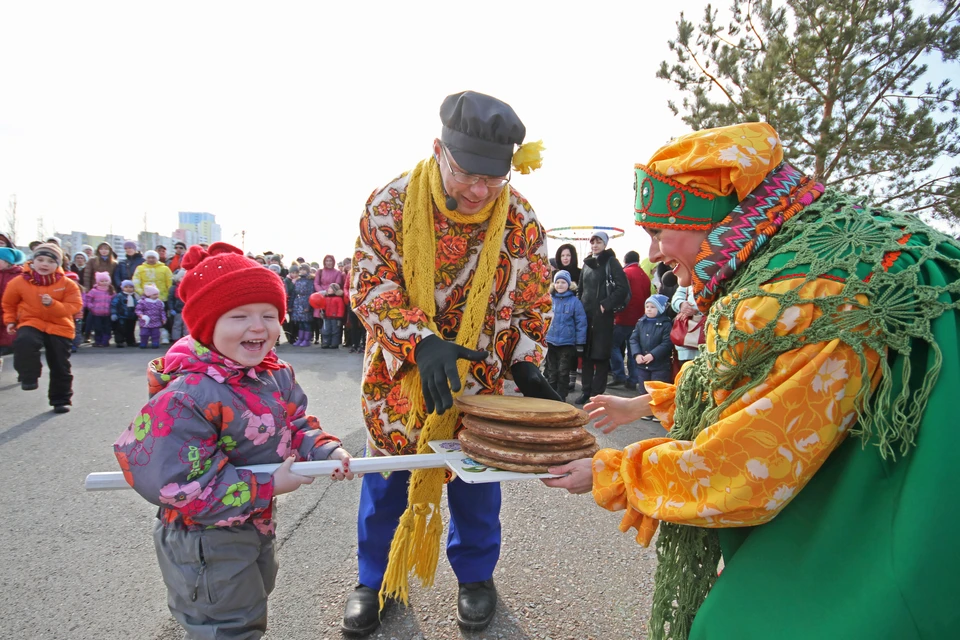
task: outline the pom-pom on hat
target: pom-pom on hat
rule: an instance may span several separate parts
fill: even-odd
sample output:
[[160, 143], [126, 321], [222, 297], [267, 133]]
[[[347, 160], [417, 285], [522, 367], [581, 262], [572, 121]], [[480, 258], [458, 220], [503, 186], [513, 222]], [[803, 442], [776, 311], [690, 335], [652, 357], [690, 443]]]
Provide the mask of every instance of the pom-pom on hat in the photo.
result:
[[143, 289], [146, 296], [159, 295], [159, 289], [155, 285], [151, 284], [146, 284]]
[[656, 294], [649, 296], [648, 301], [655, 306], [660, 314], [662, 314], [665, 312], [668, 302], [667, 297], [661, 294]]
[[95, 272], [95, 282], [98, 284], [102, 282], [107, 282], [108, 284], [111, 280], [110, 274], [107, 272]]
[[[441, 140], [448, 148], [459, 166], [467, 173], [494, 176], [503, 176], [509, 173], [512, 163], [515, 169], [525, 174], [541, 166], [540, 152], [543, 148], [541, 141], [524, 145], [523, 141], [526, 134], [525, 126], [510, 105], [494, 97], [471, 91], [465, 91], [446, 97], [441, 106], [440, 115], [442, 125]], [[521, 146], [515, 152], [515, 145]]]
[[698, 131], [677, 138], [655, 152], [646, 165], [635, 164], [636, 194], [635, 207], [636, 223], [643, 227], [706, 230], [719, 223], [783, 161], [783, 151], [777, 132], [767, 123], [743, 123], [735, 125]]
[[555, 282], [558, 280], [565, 280], [569, 284], [573, 283], [572, 282], [571, 276], [569, 272], [565, 270], [559, 270], [554, 274], [553, 281]]
[[0, 247], [0, 259], [13, 265], [23, 264], [26, 255], [20, 250], [8, 247]]
[[45, 256], [55, 260], [58, 264], [62, 263], [63, 257], [62, 251], [58, 245], [51, 243], [42, 243], [33, 250], [33, 258], [40, 256]]
[[204, 345], [212, 346], [214, 326], [221, 316], [232, 309], [248, 304], [267, 303], [276, 307], [281, 318], [286, 314], [286, 291], [281, 279], [258, 263], [245, 257], [240, 249], [223, 242], [215, 242], [206, 251], [198, 245], [191, 246], [184, 256], [181, 264], [187, 272], [177, 288], [177, 296], [184, 301], [183, 319], [190, 328], [191, 335]]

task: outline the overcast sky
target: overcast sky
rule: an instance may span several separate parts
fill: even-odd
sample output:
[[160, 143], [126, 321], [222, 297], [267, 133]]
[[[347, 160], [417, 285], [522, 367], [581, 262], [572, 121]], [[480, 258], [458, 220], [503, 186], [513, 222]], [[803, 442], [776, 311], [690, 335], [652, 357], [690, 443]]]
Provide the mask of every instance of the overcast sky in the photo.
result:
[[447, 2], [246, 3], [242, 2], [5, 2], [0, 10], [0, 208], [5, 214], [9, 194], [18, 196], [18, 241], [34, 239], [39, 215], [47, 232], [117, 233], [136, 238], [146, 212], [148, 229], [167, 235], [177, 226], [177, 211], [205, 211], [215, 214], [227, 240], [245, 229], [247, 249], [318, 259], [329, 252], [339, 259], [352, 253], [360, 211], [369, 193], [428, 155], [440, 128], [438, 107], [446, 95], [470, 88], [509, 101], [527, 126], [527, 140], [542, 139], [547, 149], [542, 170], [514, 178], [514, 186], [530, 199], [544, 226], [597, 225], [624, 227], [627, 236], [610, 244], [621, 257], [630, 248], [646, 253], [646, 235], [633, 224], [632, 168], [669, 139], [688, 130], [666, 107], [672, 89], [653, 76], [662, 59], [672, 59], [666, 46], [682, 8], [698, 19], [706, 2], [592, 2], [573, 12], [552, 1], [483, 5]]

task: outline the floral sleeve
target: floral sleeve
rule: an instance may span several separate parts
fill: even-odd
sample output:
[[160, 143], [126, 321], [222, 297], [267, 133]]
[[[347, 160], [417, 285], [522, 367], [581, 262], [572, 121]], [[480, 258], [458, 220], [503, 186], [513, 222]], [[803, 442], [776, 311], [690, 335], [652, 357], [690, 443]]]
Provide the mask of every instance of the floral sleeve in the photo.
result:
[[380, 349], [390, 377], [395, 377], [403, 364], [413, 361], [413, 353], [420, 340], [434, 333], [426, 327], [427, 319], [423, 310], [411, 306], [405, 288], [397, 245], [397, 231], [401, 223], [402, 205], [399, 192], [392, 188], [380, 192], [374, 192], [367, 204], [360, 223], [360, 232], [353, 261], [351, 284], [351, 305]]
[[[638, 442], [621, 451], [604, 449], [594, 457], [594, 497], [599, 505], [611, 510], [627, 509], [620, 530], [638, 529], [637, 542], [646, 545], [660, 520], [705, 527], [733, 527], [758, 525], [769, 521], [802, 489], [841, 442], [858, 415], [854, 401], [861, 387], [861, 361], [854, 350], [839, 340], [803, 346], [780, 355], [766, 380], [727, 408], [716, 423], [706, 428], [691, 442], [660, 438]], [[654, 413], [672, 421], [674, 394], [672, 385], [649, 385]], [[785, 331], [803, 331], [813, 320], [809, 305], [805, 305], [787, 317]], [[752, 322], [765, 313], [747, 300], [739, 305], [734, 322]], [[875, 381], [880, 357], [869, 349], [865, 354], [868, 373]], [[720, 400], [729, 392], [723, 390], [714, 393]]]
[[549, 292], [551, 270], [542, 225], [535, 219], [527, 201], [517, 196], [520, 209], [527, 209], [528, 218], [519, 229], [511, 229], [512, 215], [507, 227], [507, 248], [509, 253], [513, 244], [511, 236], [521, 232], [526, 251], [522, 259], [516, 261], [518, 270], [516, 291], [511, 292], [514, 304], [510, 325], [517, 330], [518, 340], [513, 350], [509, 365], [524, 361], [529, 361], [539, 366], [543, 358], [546, 344], [546, 335], [552, 316], [552, 302]]
[[240, 523], [270, 507], [273, 495], [273, 483], [270, 474], [254, 474], [229, 464], [226, 453], [218, 444], [219, 432], [189, 396], [180, 392], [172, 391], [156, 394], [114, 444], [115, 453], [128, 483], [144, 498], [153, 504], [179, 512], [197, 524], [212, 526], [227, 526]]

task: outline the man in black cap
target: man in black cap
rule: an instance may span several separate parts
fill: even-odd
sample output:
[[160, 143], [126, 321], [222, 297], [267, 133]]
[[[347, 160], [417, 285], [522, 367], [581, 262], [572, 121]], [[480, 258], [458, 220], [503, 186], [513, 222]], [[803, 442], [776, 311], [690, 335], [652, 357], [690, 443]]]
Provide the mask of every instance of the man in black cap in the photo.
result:
[[[540, 166], [540, 142], [522, 145], [526, 129], [511, 107], [498, 99], [470, 91], [448, 96], [441, 105], [442, 136], [433, 143], [432, 156], [371, 195], [366, 204], [351, 273], [351, 304], [368, 331], [361, 401], [368, 430], [368, 455], [402, 455], [429, 452], [429, 440], [454, 438], [460, 426], [460, 411], [453, 407], [452, 394], [503, 394], [504, 379], [512, 377], [523, 395], [561, 400], [539, 372], [551, 306], [548, 290], [550, 271], [543, 230], [527, 200], [509, 186], [511, 167], [524, 174]], [[441, 530], [439, 506], [444, 478], [444, 470], [426, 469], [364, 476], [358, 518], [359, 585], [347, 598], [342, 627], [347, 634], [367, 635], [379, 626], [379, 595], [406, 600], [407, 566], [394, 565], [395, 557], [430, 557], [423, 549], [437, 550]], [[466, 630], [485, 629], [495, 613], [496, 595], [492, 577], [500, 552], [500, 487], [497, 483], [469, 485], [456, 478], [447, 484], [451, 523], [446, 554], [459, 581], [458, 622]], [[425, 584], [432, 584], [435, 564], [417, 562], [416, 573]]]

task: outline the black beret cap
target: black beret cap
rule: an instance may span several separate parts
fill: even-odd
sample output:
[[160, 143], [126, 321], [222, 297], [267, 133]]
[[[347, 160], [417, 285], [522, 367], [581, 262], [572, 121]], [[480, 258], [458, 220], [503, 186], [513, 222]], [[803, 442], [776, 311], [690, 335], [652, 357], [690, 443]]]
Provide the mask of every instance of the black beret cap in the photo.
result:
[[493, 97], [471, 91], [466, 91], [446, 97], [440, 109], [442, 126], [441, 140], [450, 150], [458, 165], [467, 173], [494, 176], [502, 176], [509, 173], [516, 145], [522, 144], [526, 133], [524, 125], [510, 105]]

